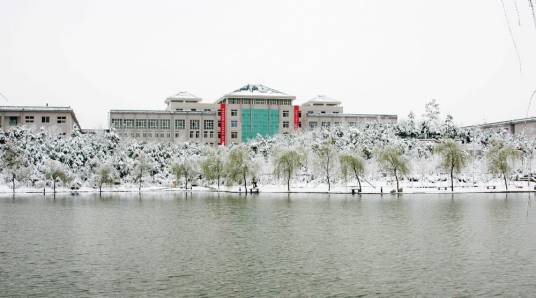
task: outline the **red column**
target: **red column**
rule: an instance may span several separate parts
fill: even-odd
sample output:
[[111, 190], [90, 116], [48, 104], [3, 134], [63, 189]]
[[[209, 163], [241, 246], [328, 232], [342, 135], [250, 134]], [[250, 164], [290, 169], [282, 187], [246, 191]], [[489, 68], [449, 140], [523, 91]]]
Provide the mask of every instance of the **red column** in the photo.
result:
[[221, 103], [220, 106], [220, 123], [221, 121], [220, 130], [220, 145], [226, 145], [226, 105], [225, 103]]
[[294, 128], [297, 129], [299, 128], [299, 124], [300, 120], [299, 113], [300, 112], [299, 107], [300, 106], [296, 105], [294, 107]]

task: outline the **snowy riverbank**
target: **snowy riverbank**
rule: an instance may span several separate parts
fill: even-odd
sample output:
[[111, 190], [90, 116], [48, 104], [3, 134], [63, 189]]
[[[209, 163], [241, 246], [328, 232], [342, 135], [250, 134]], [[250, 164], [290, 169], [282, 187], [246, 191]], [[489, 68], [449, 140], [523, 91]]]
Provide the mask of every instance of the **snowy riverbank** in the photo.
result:
[[[443, 183], [424, 185], [416, 183], [408, 183], [400, 184], [403, 190], [401, 194], [418, 194], [422, 193], [427, 194], [464, 193], [491, 193], [514, 192], [536, 192], [535, 188], [536, 184], [519, 181], [510, 182], [508, 191], [500, 180], [496, 180], [474, 186], [469, 184], [455, 186], [453, 193], [447, 183]], [[333, 185], [329, 191], [327, 184], [309, 184], [294, 184], [288, 192], [286, 185], [259, 185], [259, 191], [262, 193], [310, 193], [351, 194], [353, 189], [357, 195], [357, 185]], [[236, 185], [232, 186], [223, 186], [219, 189], [215, 186], [195, 186], [191, 189], [185, 189], [180, 187], [152, 186], [146, 186], [142, 187], [141, 192], [214, 192], [244, 194], [244, 187]], [[370, 185], [363, 185], [362, 190], [362, 194], [389, 194], [394, 191], [394, 187], [390, 184], [377, 182]], [[103, 187], [102, 193], [136, 193], [140, 192], [136, 184], [110, 187]], [[49, 187], [45, 188], [39, 188], [22, 186], [16, 188], [16, 194], [53, 194], [53, 189]], [[55, 193], [98, 193], [100, 190], [90, 187], [82, 187], [77, 190], [73, 190], [62, 187], [58, 187]], [[11, 186], [3, 183], [0, 187], [0, 194], [12, 194]]]

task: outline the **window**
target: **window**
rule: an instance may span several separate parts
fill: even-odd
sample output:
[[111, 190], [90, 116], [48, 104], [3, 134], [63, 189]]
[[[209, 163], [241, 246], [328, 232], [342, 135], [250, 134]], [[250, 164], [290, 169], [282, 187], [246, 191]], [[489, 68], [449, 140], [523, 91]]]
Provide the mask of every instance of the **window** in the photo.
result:
[[330, 127], [330, 122], [322, 122], [322, 127]]
[[134, 128], [135, 120], [133, 119], [127, 119], [126, 118], [125, 123], [126, 128], [130, 129]]
[[340, 122], [334, 122], [335, 127], [336, 126], [340, 126]]
[[222, 127], [221, 126], [221, 120], [218, 120], [218, 128]]
[[203, 137], [206, 138], [208, 138], [208, 131], [205, 130], [203, 133]]
[[50, 123], [50, 116], [42, 116], [42, 121], [40, 122], [45, 123]]
[[326, 114], [326, 111], [321, 111], [321, 114]]
[[231, 138], [233, 139], [237, 139], [237, 133], [238, 132], [234, 131], [232, 132], [231, 133]]
[[176, 132], [175, 135], [176, 139], [177, 138], [180, 136], [179, 133]]
[[333, 114], [339, 114], [339, 112], [337, 111], [333, 111]]
[[317, 122], [309, 122], [309, 126], [312, 130], [313, 129], [317, 127]]
[[137, 129], [146, 129], [147, 127], [147, 120], [145, 119], [136, 119], [135, 124]]
[[217, 112], [217, 116], [221, 116], [221, 109], [218, 109]]
[[349, 122], [349, 126], [353, 127], [357, 124], [355, 122]]
[[175, 122], [175, 129], [185, 129], [185, 120], [183, 119], [176, 119]]
[[57, 119], [57, 123], [66, 123], [66, 116], [58, 116]]
[[214, 132], [212, 131], [209, 132], [210, 138], [214, 138]]
[[34, 116], [25, 116], [25, 123], [34, 123]]
[[121, 128], [121, 119], [112, 119], [111, 121], [111, 125], [112, 127], [117, 129]]
[[157, 120], [155, 119], [149, 119], [148, 122], [148, 128], [151, 129], [156, 129], [157, 127]]
[[191, 109], [192, 112], [196, 112], [198, 110], [195, 108], [191, 108]]
[[221, 132], [218, 132], [218, 139], [221, 139]]
[[214, 120], [204, 120], [204, 129], [207, 130], [213, 130], [214, 128]]
[[199, 129], [200, 123], [200, 121], [198, 120], [190, 120], [190, 129], [195, 130]]
[[282, 114], [283, 117], [289, 117], [289, 111], [287, 110], [288, 111], [283, 111]]
[[176, 111], [183, 111], [183, 108], [177, 108]]
[[237, 122], [236, 120], [232, 120], [231, 123], [231, 128], [237, 128], [238, 127]]
[[283, 128], [289, 128], [289, 121], [283, 121]]
[[194, 131], [190, 131], [190, 138], [193, 138], [194, 136]]
[[199, 131], [195, 131], [195, 134], [196, 138], [199, 138], [200, 132]]
[[212, 110], [208, 108], [207, 108], [203, 110], [205, 111], [203, 112], [209, 112]]
[[232, 109], [231, 112], [231, 116], [237, 116], [237, 110], [236, 109]]
[[17, 125], [18, 123], [18, 118], [13, 116], [10, 116], [8, 119], [9, 125], [12, 126]]

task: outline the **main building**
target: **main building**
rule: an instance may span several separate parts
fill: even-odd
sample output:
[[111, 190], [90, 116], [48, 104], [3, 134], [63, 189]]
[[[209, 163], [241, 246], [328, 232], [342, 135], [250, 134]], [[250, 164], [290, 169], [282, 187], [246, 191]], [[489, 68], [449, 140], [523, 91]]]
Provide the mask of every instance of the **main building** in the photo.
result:
[[247, 141], [258, 136], [272, 136], [276, 134], [287, 134], [302, 129], [313, 129], [320, 126], [325, 127], [341, 125], [356, 126], [368, 123], [388, 123], [393, 124], [397, 122], [397, 115], [361, 114], [344, 114], [341, 102], [324, 96], [319, 96], [312, 99], [299, 106], [293, 104], [295, 97], [262, 85], [248, 85], [224, 95], [214, 103], [203, 103], [202, 99], [187, 92], [181, 92], [166, 99], [167, 108], [163, 110], [111, 110], [109, 115], [110, 121], [110, 127], [115, 129], [120, 136], [138, 139], [146, 141], [177, 142], [187, 141], [212, 145], [218, 144], [223, 145], [236, 144]]

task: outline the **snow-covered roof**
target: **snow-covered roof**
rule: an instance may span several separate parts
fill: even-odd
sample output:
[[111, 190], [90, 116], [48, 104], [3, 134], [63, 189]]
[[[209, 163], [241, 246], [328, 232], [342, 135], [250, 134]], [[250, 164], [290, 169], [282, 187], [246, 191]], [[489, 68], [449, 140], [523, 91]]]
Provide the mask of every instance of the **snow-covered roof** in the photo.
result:
[[73, 111], [71, 107], [65, 107], [45, 106], [0, 106], [0, 111], [7, 112], [15, 112], [32, 111], [36, 112], [43, 111], [49, 112], [60, 111], [64, 111], [68, 112]]
[[283, 99], [295, 99], [295, 97], [261, 84], [248, 84], [240, 88], [224, 95], [223, 97], [218, 100], [218, 102], [226, 98], [260, 98]]
[[65, 112], [70, 113], [72, 117], [74, 122], [80, 127], [81, 127], [74, 111], [71, 107], [67, 106], [68, 107], [62, 106], [50, 106], [0, 106], [0, 112]]
[[167, 98], [166, 101], [191, 101], [198, 102], [202, 100], [201, 98], [194, 95], [186, 91], [180, 91], [174, 95]]
[[333, 104], [340, 105], [341, 103], [341, 101], [334, 99], [325, 95], [318, 95], [304, 103], [305, 104], [312, 104], [316, 103], [327, 104]]

